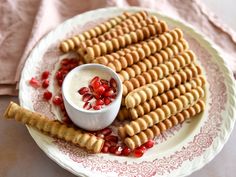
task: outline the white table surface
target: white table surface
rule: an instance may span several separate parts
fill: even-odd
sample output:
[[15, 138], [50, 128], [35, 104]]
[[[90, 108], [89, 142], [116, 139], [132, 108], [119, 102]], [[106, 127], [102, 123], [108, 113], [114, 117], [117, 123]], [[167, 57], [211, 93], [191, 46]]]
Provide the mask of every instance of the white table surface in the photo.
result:
[[[0, 177], [69, 177], [75, 177], [74, 175], [68, 172], [60, 167], [46, 156], [39, 148], [30, 136], [25, 127], [22, 125], [13, 121], [11, 122], [5, 121], [2, 119], [0, 119]], [[215, 158], [208, 164], [200, 170], [189, 176], [194, 177], [236, 177], [236, 130], [235, 128], [229, 140], [226, 144], [223, 149], [216, 158]], [[235, 0], [202, 0], [216, 15], [221, 17], [222, 21], [223, 21], [230, 26], [236, 31], [236, 18]], [[17, 101], [17, 98], [13, 97], [1, 96], [0, 99], [0, 115], [2, 115], [5, 108], [10, 100]]]

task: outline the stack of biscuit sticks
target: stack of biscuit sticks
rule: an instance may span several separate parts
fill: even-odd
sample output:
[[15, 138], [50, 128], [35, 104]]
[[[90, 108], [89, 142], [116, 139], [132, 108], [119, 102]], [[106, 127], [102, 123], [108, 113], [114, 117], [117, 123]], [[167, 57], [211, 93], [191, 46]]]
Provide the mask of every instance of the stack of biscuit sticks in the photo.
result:
[[203, 100], [205, 93], [204, 87], [206, 80], [202, 74], [202, 70], [200, 66], [196, 64], [196, 56], [193, 51], [189, 49], [188, 42], [184, 39], [182, 30], [178, 28], [173, 29], [169, 29], [165, 21], [159, 20], [156, 16], [150, 15], [144, 11], [133, 13], [126, 12], [119, 16], [112, 18], [105, 22], [83, 33], [68, 39], [60, 43], [60, 49], [64, 52], [75, 51], [83, 58], [86, 63], [97, 63], [105, 65], [116, 71], [123, 83], [123, 93], [122, 104], [117, 119], [125, 122], [118, 129], [119, 136], [129, 148], [134, 149], [145, 143], [150, 139], [153, 139], [168, 129], [196, 115], [204, 110], [205, 104]]

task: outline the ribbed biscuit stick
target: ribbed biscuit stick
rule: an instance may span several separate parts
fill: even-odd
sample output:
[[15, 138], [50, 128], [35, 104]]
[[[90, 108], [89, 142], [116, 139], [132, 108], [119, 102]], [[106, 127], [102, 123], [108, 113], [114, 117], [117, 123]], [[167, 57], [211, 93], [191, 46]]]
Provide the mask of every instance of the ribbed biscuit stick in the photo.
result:
[[123, 126], [119, 127], [118, 131], [121, 138], [122, 137], [123, 138], [127, 136], [127, 135], [132, 136], [166, 119], [184, 110], [188, 108], [197, 102], [200, 98], [204, 97], [205, 92], [202, 88], [198, 86], [196, 89], [192, 89], [191, 91], [186, 93], [178, 98], [174, 99], [173, 101], [169, 101], [167, 104], [163, 105], [155, 110], [150, 112], [147, 114], [129, 123], [127, 123]]
[[172, 89], [165, 92], [160, 95], [154, 97], [148, 101], [143, 103], [139, 105], [134, 108], [128, 109], [125, 107], [121, 107], [121, 108], [117, 116], [117, 117], [119, 120], [130, 119], [137, 119], [137, 118], [149, 113], [151, 111], [152, 111], [161, 106], [164, 104], [166, 104], [170, 101], [174, 100], [174, 99], [179, 97], [179, 96], [184, 94], [199, 86], [202, 87], [204, 86], [206, 82], [205, 78], [201, 75], [199, 76], [194, 78], [188, 82], [185, 83], [180, 85], [175, 88]]
[[[134, 90], [128, 94], [125, 98], [125, 104], [127, 108], [133, 108], [138, 105], [145, 102], [153, 97], [158, 95], [164, 92], [170, 90], [168, 89], [173, 88], [180, 84], [192, 79], [193, 78], [201, 74], [201, 69], [199, 66], [193, 65], [191, 63], [191, 65], [180, 70], [180, 71], [173, 74], [163, 79], [143, 86]], [[127, 90], [132, 90], [132, 86], [130, 83], [129, 87], [131, 88], [123, 87], [123, 92], [127, 93], [128, 91]]]
[[[127, 95], [130, 92], [135, 89], [145, 85], [164, 78], [175, 72], [180, 70], [180, 69], [185, 67], [196, 60], [196, 56], [195, 55], [192, 51], [188, 50], [178, 55], [171, 60], [159, 65], [152, 68], [144, 72], [143, 72], [135, 77], [123, 82], [123, 96]], [[131, 76], [134, 74], [131, 72], [130, 72], [127, 74]]]
[[[96, 58], [96, 59], [91, 62], [93, 63], [97, 63], [105, 65], [115, 60], [119, 60], [121, 64], [116, 66], [120, 67], [113, 70], [121, 70], [118, 68], [124, 68], [118, 73], [122, 81], [131, 79], [130, 78], [128, 74], [127, 76], [126, 70], [128, 72], [127, 70], [132, 70], [136, 71], [137, 66], [138, 66], [146, 70], [142, 70], [143, 72], [166, 61], [170, 59], [174, 56], [180, 53], [189, 48], [187, 41], [183, 39], [181, 39], [181, 40], [161, 50], [157, 53], [155, 53], [134, 64], [129, 67], [128, 66], [128, 60], [124, 57], [126, 54], [138, 49], [140, 49], [135, 47], [131, 49], [125, 50], [120, 50], [114, 53], [108, 54], [104, 56]], [[127, 65], [126, 69], [124, 67]], [[146, 64], [147, 68], [145, 66]]]
[[127, 137], [124, 139], [124, 143], [130, 148], [133, 150], [134, 149], [140, 146], [148, 141], [148, 140], [153, 139], [157, 136], [158, 136], [165, 131], [181, 123], [187, 119], [191, 118], [196, 115], [200, 113], [205, 109], [205, 105], [204, 101], [200, 100], [198, 102], [189, 108], [175, 115], [170, 117], [171, 118], [166, 119], [163, 121], [139, 133], [138, 134], [131, 137]]
[[[89, 39], [85, 41], [81, 42], [80, 46], [79, 47], [78, 51], [80, 55], [84, 55], [84, 48], [89, 47], [100, 42], [102, 42], [106, 40], [110, 40], [115, 37], [126, 34], [141, 28], [158, 21], [157, 17], [153, 16], [152, 18], [148, 18], [143, 20], [136, 23], [130, 24], [130, 25], [119, 28], [114, 28], [103, 34], [95, 38]], [[162, 23], [162, 21], [161, 21], [158, 23]]]
[[47, 117], [35, 112], [30, 111], [22, 107], [21, 107], [15, 103], [11, 102], [5, 112], [4, 117], [7, 119], [15, 119], [15, 120], [31, 126], [43, 132], [48, 134], [53, 137], [56, 137], [80, 146], [81, 147], [86, 148], [86, 149], [96, 153], [100, 152], [103, 146], [104, 142], [104, 140], [93, 135], [88, 133], [85, 133], [79, 130], [62, 123], [56, 120], [51, 120], [47, 118]]
[[89, 63], [97, 57], [102, 56], [106, 54], [111, 53], [127, 46], [131, 44], [139, 42], [149, 38], [149, 37], [164, 33], [168, 30], [167, 24], [163, 21], [162, 23], [156, 22], [153, 23], [141, 28], [131, 32], [127, 34], [121, 35], [115, 38], [110, 39], [112, 40], [107, 40], [103, 42], [100, 42], [90, 47], [85, 48], [85, 54], [83, 55], [85, 62]]

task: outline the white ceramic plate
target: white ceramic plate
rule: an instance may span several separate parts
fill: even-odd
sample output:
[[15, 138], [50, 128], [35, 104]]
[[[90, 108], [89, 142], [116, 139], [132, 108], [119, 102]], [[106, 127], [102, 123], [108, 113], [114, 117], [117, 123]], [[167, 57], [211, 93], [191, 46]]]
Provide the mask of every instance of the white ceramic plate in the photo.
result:
[[[185, 37], [188, 40], [190, 47], [197, 55], [206, 75], [207, 83], [206, 110], [196, 118], [190, 121], [171, 129], [156, 139], [157, 145], [146, 152], [142, 158], [125, 157], [115, 156], [107, 154], [89, 154], [83, 150], [75, 146], [60, 140], [51, 138], [37, 131], [32, 128], [28, 127], [30, 134], [38, 145], [48, 156], [62, 167], [77, 175], [86, 176], [113, 176], [125, 176], [129, 177], [138, 176], [142, 177], [155, 176], [185, 176], [202, 167], [216, 156], [226, 142], [233, 128], [235, 120], [235, 88], [233, 76], [227, 67], [212, 43], [191, 27], [182, 22], [173, 19], [162, 15], [152, 10], [146, 10], [160, 19], [165, 20], [170, 26], [179, 27], [184, 31]], [[38, 76], [43, 70], [47, 69], [52, 71], [51, 81], [53, 81], [53, 75], [59, 59], [63, 57], [58, 50], [59, 41], [91, 27], [97, 23], [112, 16], [118, 15], [127, 10], [132, 12], [142, 10], [138, 8], [107, 8], [88, 12], [77, 16], [67, 21], [60, 25], [41, 40], [33, 50], [28, 59], [23, 70], [20, 85], [20, 92], [19, 96], [21, 105], [31, 110], [42, 112], [50, 117], [60, 118], [57, 109], [43, 101], [42, 96], [43, 90], [36, 90], [29, 86], [28, 83], [32, 76]], [[56, 90], [51, 86], [49, 89], [55, 92]]]

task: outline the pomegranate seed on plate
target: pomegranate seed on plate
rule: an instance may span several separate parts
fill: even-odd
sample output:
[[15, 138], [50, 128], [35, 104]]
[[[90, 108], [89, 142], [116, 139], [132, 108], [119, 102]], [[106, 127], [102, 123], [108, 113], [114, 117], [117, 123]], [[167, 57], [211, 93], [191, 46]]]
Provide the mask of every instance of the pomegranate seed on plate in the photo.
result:
[[104, 103], [104, 101], [100, 99], [97, 99], [95, 103], [98, 107], [98, 105], [103, 105]]
[[45, 91], [43, 95], [43, 98], [47, 100], [50, 100], [52, 96], [52, 93], [49, 91]]
[[144, 145], [146, 148], [150, 148], [154, 146], [154, 140], [148, 140]]
[[101, 152], [106, 153], [108, 153], [109, 147], [104, 145], [101, 151]]
[[32, 77], [29, 82], [30, 85], [35, 88], [39, 88], [41, 84], [40, 83], [36, 78]]
[[82, 100], [82, 101], [87, 102], [93, 98], [93, 95], [89, 93], [87, 93], [83, 95]]
[[118, 137], [114, 135], [109, 135], [104, 138], [106, 141], [115, 142], [113, 143], [118, 143]]
[[43, 89], [44, 88], [47, 88], [49, 85], [49, 80], [47, 79], [45, 79], [42, 84]]
[[56, 79], [59, 80], [60, 80], [64, 77], [63, 76], [61, 71], [57, 71], [56, 75]]
[[119, 146], [120, 147], [117, 147], [115, 152], [113, 153], [117, 155], [118, 155], [118, 156], [122, 154], [122, 152], [123, 148]]
[[146, 147], [144, 145], [140, 145], [142, 146], [135, 148], [138, 149], [139, 149], [145, 152], [146, 151]]
[[106, 146], [110, 147], [111, 146], [111, 142], [105, 141], [104, 146]]
[[44, 71], [41, 75], [41, 79], [43, 80], [48, 78], [50, 73], [49, 71]]
[[109, 148], [109, 152], [114, 154], [116, 152], [117, 148], [117, 146], [110, 146]]
[[122, 155], [126, 156], [130, 155], [131, 151], [132, 150], [128, 147], [127, 147], [123, 148], [123, 149], [121, 153]]
[[68, 61], [70, 60], [66, 58], [62, 60], [61, 60], [60, 64], [63, 65], [68, 65], [70, 61]]
[[115, 79], [113, 78], [111, 78], [110, 81], [110, 86], [114, 88], [117, 88], [117, 84]]
[[141, 149], [135, 149], [134, 152], [134, 156], [137, 157], [142, 157], [144, 153], [145, 152]]
[[89, 92], [89, 88], [87, 87], [83, 87], [78, 90], [78, 91], [80, 95], [84, 95], [84, 94]]
[[56, 105], [60, 105], [62, 102], [62, 98], [59, 96], [54, 96], [53, 101], [54, 104]]
[[104, 79], [102, 79], [99, 81], [103, 84], [108, 85], [108, 81]]
[[94, 108], [92, 109], [96, 110], [100, 110], [102, 107], [101, 105], [96, 105], [92, 107]]
[[92, 108], [91, 104], [89, 102], [85, 102], [85, 104], [83, 106], [84, 109], [88, 110]]
[[57, 82], [60, 87], [62, 86], [63, 82], [63, 80], [58, 80], [58, 82]]
[[111, 102], [110, 98], [106, 97], [104, 99], [104, 103], [105, 105], [109, 105]]
[[107, 127], [108, 128], [105, 128], [99, 131], [102, 133], [102, 134], [106, 136], [112, 133], [112, 130], [111, 129]]

